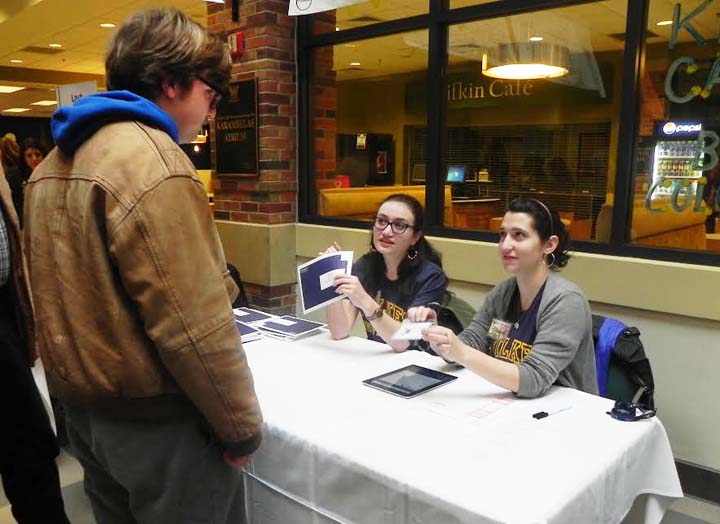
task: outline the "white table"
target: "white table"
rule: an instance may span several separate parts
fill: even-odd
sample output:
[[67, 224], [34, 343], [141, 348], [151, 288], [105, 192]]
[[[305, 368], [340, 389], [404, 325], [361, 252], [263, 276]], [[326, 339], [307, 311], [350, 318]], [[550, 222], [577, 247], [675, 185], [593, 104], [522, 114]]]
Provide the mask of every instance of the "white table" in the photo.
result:
[[[394, 353], [386, 346], [355, 337], [336, 342], [324, 334], [290, 343], [267, 338], [245, 345], [265, 419], [264, 442], [246, 471], [246, 492], [250, 521], [254, 524], [356, 523], [361, 524], [543, 523], [562, 524], [615, 523], [624, 520], [658, 524], [673, 497], [683, 496], [665, 430], [658, 418], [637, 422], [619, 422], [606, 415], [612, 401], [557, 386], [540, 399], [518, 399], [468, 371], [421, 352]], [[455, 374], [459, 379], [413, 399], [404, 399], [364, 386], [360, 381], [413, 363]], [[569, 405], [572, 409], [535, 421], [531, 414]]]

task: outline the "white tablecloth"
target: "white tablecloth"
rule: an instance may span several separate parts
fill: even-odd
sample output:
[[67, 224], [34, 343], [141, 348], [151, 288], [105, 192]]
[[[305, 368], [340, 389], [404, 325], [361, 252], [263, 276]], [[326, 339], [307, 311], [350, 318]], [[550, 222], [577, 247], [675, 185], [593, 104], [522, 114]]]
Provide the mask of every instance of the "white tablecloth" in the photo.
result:
[[[358, 338], [333, 341], [325, 334], [290, 343], [267, 338], [245, 345], [265, 419], [264, 442], [246, 471], [246, 490], [250, 523], [294, 524], [335, 522], [364, 524], [541, 523], [564, 524], [615, 523], [626, 520], [657, 524], [672, 498], [682, 494], [667, 436], [659, 418], [636, 422], [619, 422], [606, 415], [612, 401], [558, 386], [540, 399], [519, 399], [470, 372], [418, 351], [395, 353], [386, 346]], [[399, 398], [363, 385], [362, 380], [414, 363], [455, 374], [459, 379], [413, 399]], [[572, 405], [571, 409], [538, 421], [531, 414]]]

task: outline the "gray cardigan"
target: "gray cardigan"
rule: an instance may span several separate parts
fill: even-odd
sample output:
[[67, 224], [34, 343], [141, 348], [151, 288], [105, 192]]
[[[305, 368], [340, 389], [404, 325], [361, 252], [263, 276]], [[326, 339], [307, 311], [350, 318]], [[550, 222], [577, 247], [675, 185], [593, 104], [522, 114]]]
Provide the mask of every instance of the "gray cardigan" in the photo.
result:
[[[554, 383], [598, 395], [591, 315], [589, 304], [578, 286], [551, 272], [547, 278], [537, 317], [537, 334], [531, 351], [518, 366], [520, 374], [518, 396], [532, 398], [542, 394]], [[458, 337], [466, 344], [490, 355], [491, 341], [488, 330], [494, 318], [504, 319], [516, 287], [516, 281], [513, 277], [498, 284], [489, 294], [470, 324]]]

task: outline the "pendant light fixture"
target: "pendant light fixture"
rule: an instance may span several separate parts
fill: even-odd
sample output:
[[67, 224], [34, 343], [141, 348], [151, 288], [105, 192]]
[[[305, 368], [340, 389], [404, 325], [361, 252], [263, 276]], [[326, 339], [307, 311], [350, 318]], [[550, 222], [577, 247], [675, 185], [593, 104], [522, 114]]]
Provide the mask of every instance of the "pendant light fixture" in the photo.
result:
[[569, 51], [567, 47], [554, 44], [549, 44], [540, 40], [521, 43], [513, 43], [501, 44], [483, 55], [482, 66], [482, 73], [486, 76], [501, 79], [524, 80], [562, 77], [569, 73]]

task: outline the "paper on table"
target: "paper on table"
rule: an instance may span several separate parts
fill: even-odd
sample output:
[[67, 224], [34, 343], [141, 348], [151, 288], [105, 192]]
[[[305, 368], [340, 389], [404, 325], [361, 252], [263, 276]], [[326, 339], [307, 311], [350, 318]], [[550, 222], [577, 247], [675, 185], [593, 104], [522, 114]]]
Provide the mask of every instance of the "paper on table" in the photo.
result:
[[272, 320], [274, 323], [286, 326], [292, 326], [294, 325], [298, 322], [296, 321], [280, 318]]
[[412, 322], [405, 318], [401, 324], [399, 329], [391, 336], [391, 340], [418, 340], [422, 339], [422, 330], [426, 329], [432, 326], [434, 322]]

